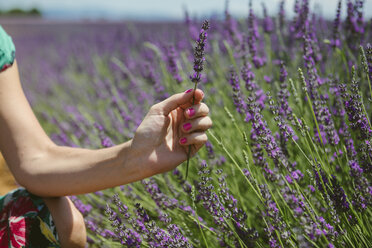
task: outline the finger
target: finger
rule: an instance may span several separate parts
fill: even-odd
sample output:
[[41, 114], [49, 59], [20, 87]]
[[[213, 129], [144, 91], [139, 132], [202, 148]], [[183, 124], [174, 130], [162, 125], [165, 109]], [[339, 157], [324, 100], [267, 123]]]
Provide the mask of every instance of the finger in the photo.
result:
[[205, 131], [211, 127], [212, 127], [212, 121], [210, 117], [208, 116], [204, 116], [206, 117], [200, 117], [189, 121], [184, 123], [182, 126], [182, 131], [185, 133], [190, 133], [194, 131]]
[[206, 143], [208, 139], [206, 134], [204, 133], [206, 132], [195, 132], [184, 136], [180, 138], [179, 143], [184, 146], [191, 145], [201, 145]]
[[[194, 90], [188, 90], [184, 92], [176, 94], [173, 95], [161, 102], [157, 104], [153, 105], [152, 110], [162, 114], [167, 115], [173, 110], [181, 106], [190, 104], [192, 101], [194, 93]], [[195, 92], [195, 99], [199, 101], [202, 99], [204, 94], [201, 90], [197, 89]]]
[[195, 91], [195, 100], [194, 104], [197, 104], [203, 100], [204, 96], [204, 92], [202, 90], [198, 89]]
[[208, 115], [209, 111], [209, 110], [208, 106], [204, 103], [199, 103], [199, 104], [188, 107], [184, 112], [185, 117], [188, 119], [193, 119], [199, 117]]
[[[189, 102], [186, 104], [181, 105], [180, 107], [184, 109], [185, 109], [195, 104], [197, 104], [201, 102], [203, 100], [204, 96], [204, 92], [202, 90], [198, 89], [196, 89], [195, 94], [195, 99], [194, 101], [192, 97]], [[193, 89], [189, 89], [191, 90], [187, 90], [192, 92], [193, 92]]]

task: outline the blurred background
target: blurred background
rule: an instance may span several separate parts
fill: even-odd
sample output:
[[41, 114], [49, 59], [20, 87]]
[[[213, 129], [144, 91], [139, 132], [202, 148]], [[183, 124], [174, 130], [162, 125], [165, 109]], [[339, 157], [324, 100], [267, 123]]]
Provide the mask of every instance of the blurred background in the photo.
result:
[[[48, 20], [131, 20], [144, 21], [178, 21], [183, 19], [185, 10], [189, 12], [190, 16], [200, 18], [213, 16], [222, 18], [227, 0], [163, 0], [159, 1], [147, 0], [138, 0], [134, 1], [130, 0], [67, 0], [63, 1], [51, 0], [13, 0], [9, 1], [0, 1], [0, 8], [2, 17], [18, 16], [37, 17], [41, 17]], [[334, 18], [338, 0], [310, 0], [310, 7], [318, 13], [329, 19]], [[253, 0], [253, 7], [259, 17], [262, 12], [261, 4], [264, 3], [267, 7], [269, 15], [277, 15], [279, 0]], [[248, 0], [229, 0], [229, 11], [234, 15], [240, 17], [245, 17], [248, 12]], [[365, 18], [372, 18], [372, 0], [364, 1]], [[287, 0], [285, 4], [288, 11], [288, 18], [293, 15], [293, 8], [295, 0]]]

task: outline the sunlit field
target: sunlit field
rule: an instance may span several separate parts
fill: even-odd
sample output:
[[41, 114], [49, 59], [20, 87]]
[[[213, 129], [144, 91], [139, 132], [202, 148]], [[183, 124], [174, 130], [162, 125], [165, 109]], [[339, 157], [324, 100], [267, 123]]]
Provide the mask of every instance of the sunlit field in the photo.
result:
[[[372, 48], [370, 44], [372, 35], [372, 21], [363, 18], [363, 1], [344, 1], [340, 9], [334, 9], [334, 20], [327, 20], [309, 10], [308, 1], [297, 1], [297, 6], [278, 5], [277, 15], [260, 17], [251, 9], [245, 18], [236, 19], [226, 10], [224, 20], [209, 19], [210, 30], [201, 30], [203, 20], [194, 20], [185, 15], [185, 22], [144, 23], [138, 22], [51, 23], [36, 20], [30, 24], [8, 21], [3, 26], [13, 37], [24, 90], [38, 118], [48, 134], [59, 145], [96, 149], [122, 143], [132, 138], [136, 129], [151, 106], [171, 95], [194, 87], [191, 77], [194, 73], [194, 50], [201, 31], [207, 33], [204, 66], [198, 86], [205, 94], [205, 102], [209, 107], [214, 126], [207, 133], [210, 140], [191, 161], [186, 180], [186, 162], [173, 171], [134, 183], [85, 195], [71, 197], [86, 219], [89, 247], [329, 247], [372, 247], [371, 211], [372, 195], [372, 131], [370, 122], [372, 111]], [[293, 19], [287, 16], [294, 13]]]

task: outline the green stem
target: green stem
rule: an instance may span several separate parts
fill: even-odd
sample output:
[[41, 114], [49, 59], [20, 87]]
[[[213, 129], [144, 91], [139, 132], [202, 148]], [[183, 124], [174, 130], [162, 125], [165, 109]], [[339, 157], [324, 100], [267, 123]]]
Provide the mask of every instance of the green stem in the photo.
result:
[[[236, 237], [237, 238], [239, 242], [241, 247], [243, 247], [247, 248], [247, 247], [236, 232], [234, 227], [232, 226], [231, 225], [224, 217], [223, 218], [225, 222], [233, 232]], [[231, 220], [233, 220], [232, 217]]]
[[203, 240], [207, 248], [208, 248], [208, 244], [206, 240], [205, 236], [200, 224], [199, 217], [197, 213], [197, 211], [196, 206], [194, 200], [193, 202], [193, 206], [195, 213], [198, 225], [199, 228], [202, 235]]
[[233, 163], [239, 171], [243, 176], [249, 185], [255, 193], [256, 195], [263, 204], [264, 202], [264, 201], [261, 195], [260, 195], [252, 184], [244, 174], [244, 173], [238, 164], [227, 149], [226, 148], [223, 143], [219, 140], [217, 138], [209, 129], [208, 132], [222, 148], [228, 156], [233, 162]]
[[313, 110], [312, 102], [308, 93], [309, 92], [305, 92], [306, 96], [307, 97], [310, 108], [311, 109], [313, 118], [316, 125], [317, 130], [322, 147], [323, 145], [324, 147], [324, 142], [323, 142], [320, 130], [317, 119], [315, 113], [314, 108]]
[[[187, 157], [187, 158], [186, 172], [185, 181], [187, 180], [189, 168], [189, 164], [191, 152], [191, 145], [189, 145]], [[192, 105], [196, 104], [195, 103], [195, 93], [197, 86], [197, 82], [196, 80], [194, 87], [193, 96], [193, 100]], [[197, 72], [198, 74], [200, 73], [198, 72]]]

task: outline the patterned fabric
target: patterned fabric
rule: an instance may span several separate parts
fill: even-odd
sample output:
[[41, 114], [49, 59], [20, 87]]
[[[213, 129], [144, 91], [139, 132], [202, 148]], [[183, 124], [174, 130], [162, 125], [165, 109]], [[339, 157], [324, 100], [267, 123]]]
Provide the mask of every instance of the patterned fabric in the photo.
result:
[[10, 67], [13, 63], [15, 58], [15, 47], [12, 41], [12, 39], [5, 31], [0, 24], [0, 72], [5, 70]]
[[60, 247], [57, 232], [49, 210], [41, 198], [34, 195], [22, 188], [20, 188], [0, 197], [0, 248], [19, 248], [23, 247], [32, 248], [45, 248]]

